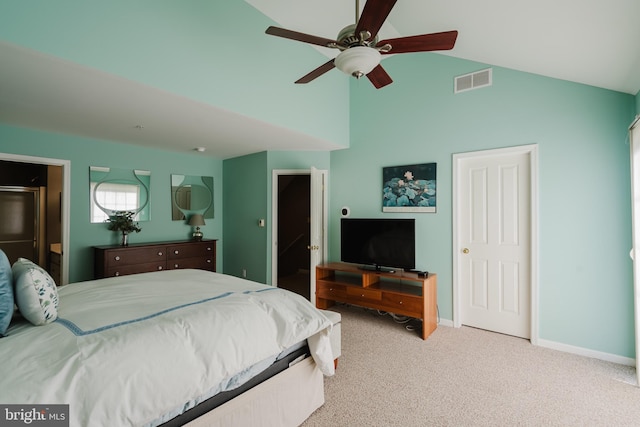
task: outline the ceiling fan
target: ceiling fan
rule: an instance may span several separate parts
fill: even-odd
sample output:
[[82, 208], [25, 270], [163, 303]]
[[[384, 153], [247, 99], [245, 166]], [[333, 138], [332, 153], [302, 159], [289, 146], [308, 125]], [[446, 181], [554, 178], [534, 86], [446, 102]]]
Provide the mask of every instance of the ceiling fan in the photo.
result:
[[308, 83], [327, 72], [335, 67], [347, 74], [359, 78], [365, 75], [378, 90], [393, 81], [380, 64], [381, 55], [444, 50], [449, 50], [454, 47], [458, 32], [452, 31], [388, 39], [379, 41], [377, 35], [379, 30], [394, 6], [397, 0], [368, 0], [359, 18], [359, 0], [356, 0], [356, 23], [348, 26], [340, 31], [336, 40], [329, 39], [271, 26], [266, 30], [267, 34], [312, 44], [325, 47], [338, 49], [342, 51], [334, 58], [312, 71], [295, 82], [299, 84]]

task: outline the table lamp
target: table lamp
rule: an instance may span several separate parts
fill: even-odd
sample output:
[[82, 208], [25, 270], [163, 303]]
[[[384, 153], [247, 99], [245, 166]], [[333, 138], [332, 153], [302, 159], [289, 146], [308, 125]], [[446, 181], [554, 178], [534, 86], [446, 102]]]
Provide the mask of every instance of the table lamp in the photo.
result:
[[194, 214], [190, 217], [188, 225], [193, 226], [191, 227], [195, 226], [195, 230], [192, 235], [193, 236], [193, 240], [197, 241], [201, 241], [203, 237], [203, 233], [200, 230], [200, 226], [204, 226], [205, 224], [204, 218], [202, 214]]

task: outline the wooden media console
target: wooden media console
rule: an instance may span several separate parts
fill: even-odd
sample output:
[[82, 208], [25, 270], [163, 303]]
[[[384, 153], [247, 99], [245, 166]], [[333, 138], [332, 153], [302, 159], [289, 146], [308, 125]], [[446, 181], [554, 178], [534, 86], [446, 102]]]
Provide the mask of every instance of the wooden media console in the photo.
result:
[[426, 277], [419, 277], [417, 273], [402, 271], [392, 272], [372, 271], [364, 270], [354, 265], [343, 263], [329, 263], [316, 266], [316, 306], [321, 309], [325, 309], [333, 305], [336, 301], [422, 319], [422, 338], [426, 339], [437, 327], [437, 274], [430, 274]]

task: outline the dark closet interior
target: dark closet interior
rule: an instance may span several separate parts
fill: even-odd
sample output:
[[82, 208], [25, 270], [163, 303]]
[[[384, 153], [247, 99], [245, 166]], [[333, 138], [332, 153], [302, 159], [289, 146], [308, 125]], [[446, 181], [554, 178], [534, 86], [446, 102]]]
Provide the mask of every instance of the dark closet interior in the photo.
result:
[[46, 269], [57, 283], [60, 284], [62, 219], [61, 210], [62, 186], [62, 167], [58, 166], [8, 161], [0, 161], [0, 247], [7, 255], [11, 264], [21, 257], [29, 259]]
[[277, 269], [278, 275], [278, 287], [290, 290], [310, 299], [310, 253], [308, 248], [310, 244], [310, 175], [279, 175], [278, 180], [278, 265]]

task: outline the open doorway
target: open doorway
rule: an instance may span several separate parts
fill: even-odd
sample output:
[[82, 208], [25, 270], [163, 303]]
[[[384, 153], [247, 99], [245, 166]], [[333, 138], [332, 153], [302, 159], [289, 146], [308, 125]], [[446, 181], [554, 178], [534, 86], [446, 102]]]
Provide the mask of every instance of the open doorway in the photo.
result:
[[310, 202], [311, 202], [310, 187], [311, 178], [309, 174], [297, 174], [293, 175], [277, 175], [278, 200], [277, 219], [278, 224], [277, 231], [278, 250], [277, 255], [277, 286], [291, 291], [310, 299], [310, 257], [309, 250], [311, 239], [310, 219], [311, 215]]
[[313, 168], [306, 170], [273, 170], [272, 190], [272, 271], [271, 280], [273, 285], [291, 290], [302, 295], [315, 304], [316, 267], [327, 259], [327, 193], [328, 171]]
[[68, 194], [70, 185], [68, 173], [70, 165], [68, 161], [0, 153], [0, 209], [2, 218], [12, 218], [12, 221], [3, 221], [3, 226], [0, 230], [0, 246], [6, 253], [12, 263], [19, 257], [28, 258], [46, 269], [58, 285], [68, 284], [68, 259], [63, 255], [68, 248], [68, 201], [64, 194]]

